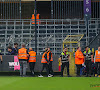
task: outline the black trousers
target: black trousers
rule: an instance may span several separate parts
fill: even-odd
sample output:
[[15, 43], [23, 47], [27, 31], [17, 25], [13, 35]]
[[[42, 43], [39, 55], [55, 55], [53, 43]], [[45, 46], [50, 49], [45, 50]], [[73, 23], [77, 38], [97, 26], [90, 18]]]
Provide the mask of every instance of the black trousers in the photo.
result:
[[87, 75], [91, 75], [91, 63], [92, 65], [91, 60], [86, 60], [85, 63], [86, 67], [86, 71]]
[[67, 68], [67, 75], [69, 75], [69, 62], [64, 62], [63, 64], [62, 62], [61, 69], [61, 76], [63, 76], [63, 72], [66, 65]]
[[97, 74], [98, 75], [100, 75], [100, 62], [96, 62]]
[[54, 75], [52, 67], [52, 61], [50, 61], [49, 66], [49, 74], [50, 74]]
[[78, 64], [80, 65], [76, 64], [77, 70], [77, 76], [80, 76], [80, 69], [82, 68], [82, 64]]
[[40, 74], [42, 74], [43, 70], [46, 69], [46, 72], [48, 76], [49, 74], [49, 65], [47, 63], [43, 63], [43, 66], [41, 71]]
[[30, 70], [32, 72], [34, 72], [35, 62], [29, 62]]

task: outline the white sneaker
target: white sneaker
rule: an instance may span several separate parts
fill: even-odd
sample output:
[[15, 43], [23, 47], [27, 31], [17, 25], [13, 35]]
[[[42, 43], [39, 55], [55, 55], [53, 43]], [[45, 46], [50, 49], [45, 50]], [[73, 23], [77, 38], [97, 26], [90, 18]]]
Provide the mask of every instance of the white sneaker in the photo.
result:
[[48, 75], [48, 77], [52, 77], [52, 75]]
[[51, 74], [48, 75], [53, 77], [53, 75]]
[[41, 75], [37, 76], [40, 77], [44, 77]]

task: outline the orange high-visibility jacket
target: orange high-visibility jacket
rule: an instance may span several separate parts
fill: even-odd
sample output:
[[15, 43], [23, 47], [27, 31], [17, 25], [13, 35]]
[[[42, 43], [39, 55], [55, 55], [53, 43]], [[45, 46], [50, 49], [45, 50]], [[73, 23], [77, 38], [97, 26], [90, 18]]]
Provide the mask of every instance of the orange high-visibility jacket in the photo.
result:
[[[33, 13], [31, 18], [32, 20], [32, 24], [35, 24], [35, 15]], [[36, 17], [36, 22], [37, 20], [36, 24], [40, 24], [40, 20], [37, 19], [39, 19], [39, 15], [41, 14], [37, 14]]]
[[78, 50], [75, 52], [75, 64], [83, 64], [84, 62], [84, 57], [82, 52]]
[[30, 57], [29, 58], [29, 62], [36, 62], [36, 52], [34, 51], [30, 51], [29, 53]]
[[47, 54], [47, 52], [44, 52], [42, 56], [41, 63], [47, 63], [46, 59], [45, 58], [45, 54]]
[[95, 62], [100, 62], [100, 54], [98, 54], [98, 50], [96, 50], [95, 53]]
[[47, 58], [49, 61], [49, 55], [51, 52], [51, 57], [50, 61], [53, 61], [52, 52], [50, 50], [47, 54]]
[[18, 50], [18, 59], [28, 59], [27, 53], [27, 49], [23, 48], [22, 48]]

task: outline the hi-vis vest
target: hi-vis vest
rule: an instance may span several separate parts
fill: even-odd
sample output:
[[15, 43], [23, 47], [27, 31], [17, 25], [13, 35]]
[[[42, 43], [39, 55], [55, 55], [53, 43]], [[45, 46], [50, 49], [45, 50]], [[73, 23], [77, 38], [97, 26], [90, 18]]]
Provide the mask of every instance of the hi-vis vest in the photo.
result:
[[65, 56], [64, 52], [63, 52], [61, 53], [62, 57], [61, 61], [64, 62], [68, 62], [69, 53], [67, 51]]
[[47, 54], [47, 52], [44, 52], [42, 56], [41, 63], [47, 63], [46, 59], [45, 58], [45, 54]]
[[91, 50], [89, 50], [87, 55], [86, 51], [84, 51], [84, 55], [87, 57], [84, 59], [88, 60], [91, 60]]
[[50, 50], [47, 54], [47, 58], [49, 61], [49, 55], [51, 52], [51, 57], [50, 61], [53, 61], [52, 52]]
[[29, 62], [36, 62], [36, 52], [32, 51], [29, 52], [30, 57], [29, 58]]
[[79, 65], [84, 63], [84, 57], [82, 52], [78, 50], [75, 52], [75, 64], [79, 64]]
[[[32, 21], [32, 24], [35, 24], [35, 16], [36, 15], [32, 14], [32, 19], [31, 17]], [[40, 20], [38, 20], [39, 18], [39, 14], [37, 14], [36, 19], [36, 24], [40, 24]]]
[[96, 50], [95, 53], [95, 62], [100, 62], [100, 54], [98, 54], [98, 50]]
[[27, 49], [23, 48], [21, 48], [20, 50], [19, 48], [18, 55], [18, 59], [28, 59], [27, 54]]

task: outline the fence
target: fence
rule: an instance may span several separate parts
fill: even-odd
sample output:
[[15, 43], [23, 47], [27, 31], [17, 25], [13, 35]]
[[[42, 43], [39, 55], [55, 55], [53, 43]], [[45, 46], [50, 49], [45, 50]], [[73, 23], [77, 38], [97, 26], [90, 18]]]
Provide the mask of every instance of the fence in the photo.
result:
[[89, 40], [87, 41], [91, 42], [93, 38], [99, 34], [100, 32], [100, 19], [92, 19], [88, 21], [88, 38]]
[[[86, 0], [52, 0], [51, 5], [51, 12], [52, 18], [57, 19], [63, 19], [70, 18], [70, 19], [74, 18], [78, 18], [83, 19], [85, 14], [84, 11], [84, 6], [85, 8], [84, 3]], [[100, 0], [87, 0], [87, 4], [90, 3], [89, 6], [90, 4], [89, 10], [91, 11], [90, 15], [91, 13], [91, 18], [100, 18]]]
[[[66, 19], [70, 18], [70, 19], [74, 18], [78, 18], [83, 19], [84, 17], [84, 1], [87, 1], [85, 0], [50, 0], [52, 1], [47, 3], [51, 3], [51, 13], [52, 19]], [[31, 18], [32, 13], [33, 15], [34, 5], [34, 1], [30, 1], [29, 3], [21, 1], [22, 0], [1, 0], [0, 3], [0, 18], [3, 19], [21, 19], [19, 18], [24, 19]], [[100, 18], [100, 0], [89, 0], [86, 2], [91, 2], [91, 7], [90, 5], [91, 11], [91, 18]], [[48, 15], [46, 12], [48, 11], [45, 11], [45, 14]], [[45, 4], [43, 3], [40, 4], [44, 4], [45, 7]], [[47, 7], [48, 9], [50, 8], [48, 7]], [[39, 7], [41, 6], [36, 6]], [[46, 17], [48, 17], [47, 15]], [[41, 16], [41, 13], [40, 14]]]
[[[40, 55], [41, 55], [44, 50], [44, 48], [48, 46], [49, 47], [51, 48], [51, 51], [55, 54], [53, 55], [60, 54], [62, 50], [62, 43], [65, 38], [67, 35], [71, 35], [84, 34], [84, 36], [81, 41], [81, 45], [82, 47], [86, 46], [87, 42], [88, 42], [87, 39], [87, 22], [84, 20], [74, 19], [70, 20], [72, 19], [40, 19], [41, 24], [38, 24], [37, 27], [37, 54]], [[26, 43], [26, 48], [33, 47], [31, 48], [35, 49], [35, 26], [31, 24], [31, 20], [27, 20], [24, 19], [20, 20], [0, 20], [0, 40], [1, 44], [0, 45], [2, 52], [4, 52], [5, 55], [7, 52], [7, 46], [12, 45], [13, 47], [13, 43], [16, 42], [19, 44], [19, 49], [21, 46], [21, 45], [23, 42]]]
[[0, 15], [1, 17], [0, 18], [3, 19], [17, 19], [21, 18], [21, 11], [20, 13], [21, 9], [21, 2], [20, 1], [22, 0], [1, 0], [0, 3]]

